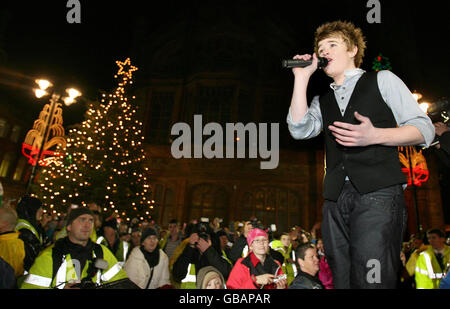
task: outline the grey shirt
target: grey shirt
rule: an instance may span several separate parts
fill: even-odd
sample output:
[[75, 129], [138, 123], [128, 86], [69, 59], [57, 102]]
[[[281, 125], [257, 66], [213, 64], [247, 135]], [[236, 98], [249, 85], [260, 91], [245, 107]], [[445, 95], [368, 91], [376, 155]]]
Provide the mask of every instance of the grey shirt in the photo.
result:
[[[391, 110], [399, 127], [406, 125], [411, 125], [417, 128], [421, 133], [425, 140], [425, 144], [420, 145], [428, 147], [433, 141], [435, 134], [434, 127], [429, 117], [423, 112], [407, 87], [400, 78], [390, 71], [384, 70], [378, 72], [377, 77], [378, 86], [383, 99]], [[308, 139], [319, 135], [323, 128], [322, 116], [320, 109], [319, 96], [315, 96], [306, 114], [298, 123], [294, 123], [289, 109], [287, 120], [289, 130], [293, 138], [298, 139]], [[344, 114], [352, 93], [357, 82], [365, 71], [358, 68], [357, 69], [347, 70], [344, 72], [345, 78], [342, 85], [337, 85], [331, 82], [330, 86], [333, 90], [342, 115]]]

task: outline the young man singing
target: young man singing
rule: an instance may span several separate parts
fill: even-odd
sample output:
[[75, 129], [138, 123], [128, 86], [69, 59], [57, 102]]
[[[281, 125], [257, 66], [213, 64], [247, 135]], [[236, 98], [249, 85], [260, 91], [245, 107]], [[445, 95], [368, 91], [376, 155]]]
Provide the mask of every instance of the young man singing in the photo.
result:
[[[362, 31], [349, 22], [336, 21], [322, 25], [315, 31], [315, 53], [311, 55], [296, 55], [294, 59], [313, 60], [310, 66], [303, 68], [293, 68], [295, 78], [293, 95], [287, 119], [290, 132], [295, 139], [310, 139], [324, 131], [326, 155], [326, 169], [323, 191], [324, 198], [322, 230], [325, 250], [336, 288], [395, 288], [403, 233], [406, 219], [406, 212], [402, 186], [406, 181], [400, 167], [397, 146], [421, 144], [429, 146], [434, 137], [434, 128], [429, 118], [422, 112], [405, 84], [390, 71], [366, 72], [359, 68], [364, 54], [365, 43]], [[323, 95], [315, 97], [308, 108], [306, 94], [309, 78], [317, 70], [318, 56], [328, 59], [328, 65], [322, 70], [335, 81], [330, 84], [331, 89]]]

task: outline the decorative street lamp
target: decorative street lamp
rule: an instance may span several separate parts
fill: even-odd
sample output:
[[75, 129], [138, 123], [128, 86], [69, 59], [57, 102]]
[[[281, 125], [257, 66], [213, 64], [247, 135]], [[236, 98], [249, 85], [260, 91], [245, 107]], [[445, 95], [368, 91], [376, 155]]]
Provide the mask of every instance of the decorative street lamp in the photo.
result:
[[[406, 146], [404, 147], [399, 147], [399, 158], [402, 165], [403, 165], [402, 170], [407, 177], [408, 182], [407, 186], [411, 186], [413, 195], [413, 199], [416, 221], [416, 225], [417, 233], [421, 232], [422, 228], [420, 223], [417, 199], [417, 187], [421, 186], [422, 183], [428, 180], [429, 176], [429, 171], [424, 157], [421, 150], [417, 151], [414, 146]], [[423, 95], [415, 91], [412, 94], [415, 99], [418, 103], [421, 109], [426, 113], [429, 103], [425, 102], [419, 103], [419, 101]]]
[[[35, 81], [39, 85], [39, 89], [35, 89], [35, 94], [38, 99], [51, 94], [49, 101], [51, 103], [45, 105], [38, 118], [34, 123], [33, 128], [28, 132], [22, 145], [22, 151], [25, 156], [29, 158], [29, 163], [33, 166], [26, 190], [26, 194], [28, 194], [36, 174], [36, 169], [38, 165], [45, 166], [49, 165], [55, 157], [61, 156], [51, 148], [59, 146], [64, 149], [66, 145], [65, 135], [63, 126], [62, 109], [62, 105], [60, 102], [61, 95], [54, 92], [48, 93], [47, 90], [53, 86], [49, 81], [40, 79]], [[81, 96], [80, 92], [74, 88], [66, 89], [68, 96], [62, 99], [67, 106], [75, 102], [77, 97]]]

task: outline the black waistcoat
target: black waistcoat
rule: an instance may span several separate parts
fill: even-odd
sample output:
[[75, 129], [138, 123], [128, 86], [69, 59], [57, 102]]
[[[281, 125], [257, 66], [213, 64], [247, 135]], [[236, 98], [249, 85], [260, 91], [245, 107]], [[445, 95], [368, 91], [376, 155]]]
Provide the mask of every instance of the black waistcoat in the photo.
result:
[[378, 145], [374, 145], [363, 147], [346, 147], [337, 143], [328, 126], [335, 121], [357, 124], [361, 123], [354, 116], [355, 111], [364, 116], [368, 117], [376, 128], [395, 128], [397, 124], [392, 112], [383, 99], [379, 90], [377, 80], [377, 71], [362, 74], [355, 87], [343, 117], [334, 94], [332, 90], [320, 97], [320, 107], [323, 120], [326, 154], [326, 165], [323, 194], [325, 199], [337, 201], [347, 175], [356, 189], [362, 194], [368, 193], [389, 186], [406, 182], [406, 178], [401, 169], [397, 147]]

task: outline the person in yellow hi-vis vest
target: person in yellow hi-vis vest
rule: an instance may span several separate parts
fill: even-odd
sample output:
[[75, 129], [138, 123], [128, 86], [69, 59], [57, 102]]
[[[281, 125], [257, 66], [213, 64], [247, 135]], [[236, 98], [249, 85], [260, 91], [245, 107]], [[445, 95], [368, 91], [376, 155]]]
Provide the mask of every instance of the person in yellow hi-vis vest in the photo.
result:
[[288, 233], [282, 233], [279, 240], [274, 240], [271, 244], [271, 248], [279, 252], [283, 255], [284, 259], [284, 263], [282, 264], [282, 268], [283, 272], [287, 275], [287, 281], [288, 287], [297, 275], [297, 269], [295, 265], [295, 253], [292, 249], [292, 246], [290, 236]]
[[430, 244], [427, 250], [420, 253], [416, 263], [415, 275], [416, 287], [418, 289], [439, 289], [440, 280], [447, 274], [445, 272], [450, 262], [450, 247], [445, 244], [445, 236], [444, 232], [438, 229], [432, 229], [427, 232], [427, 237]]
[[16, 208], [16, 211], [18, 215], [18, 219], [16, 229], [20, 234], [19, 238], [24, 242], [25, 251], [24, 268], [25, 272], [29, 270], [37, 256], [44, 247], [43, 229], [41, 227], [39, 223], [43, 214], [42, 202], [36, 198], [25, 194], [20, 200]]
[[76, 285], [80, 283], [101, 284], [128, 278], [126, 273], [119, 265], [117, 260], [112, 253], [105, 246], [94, 243], [89, 237], [94, 224], [93, 213], [88, 209], [83, 207], [72, 210], [68, 218], [67, 225], [68, 236], [58, 240], [55, 244], [48, 247], [39, 254], [20, 288], [25, 289], [40, 289], [63, 288], [67, 289], [78, 288]]
[[15, 231], [15, 227], [17, 222], [17, 214], [15, 210], [9, 207], [0, 207], [0, 257], [13, 268], [15, 273], [16, 279], [24, 273], [24, 266], [25, 250], [24, 243], [19, 237], [19, 233]]
[[128, 242], [120, 239], [118, 232], [117, 220], [114, 218], [103, 221], [102, 231], [103, 229], [103, 235], [97, 238], [96, 243], [104, 245], [113, 253], [122, 266], [123, 266], [127, 259], [130, 246]]

